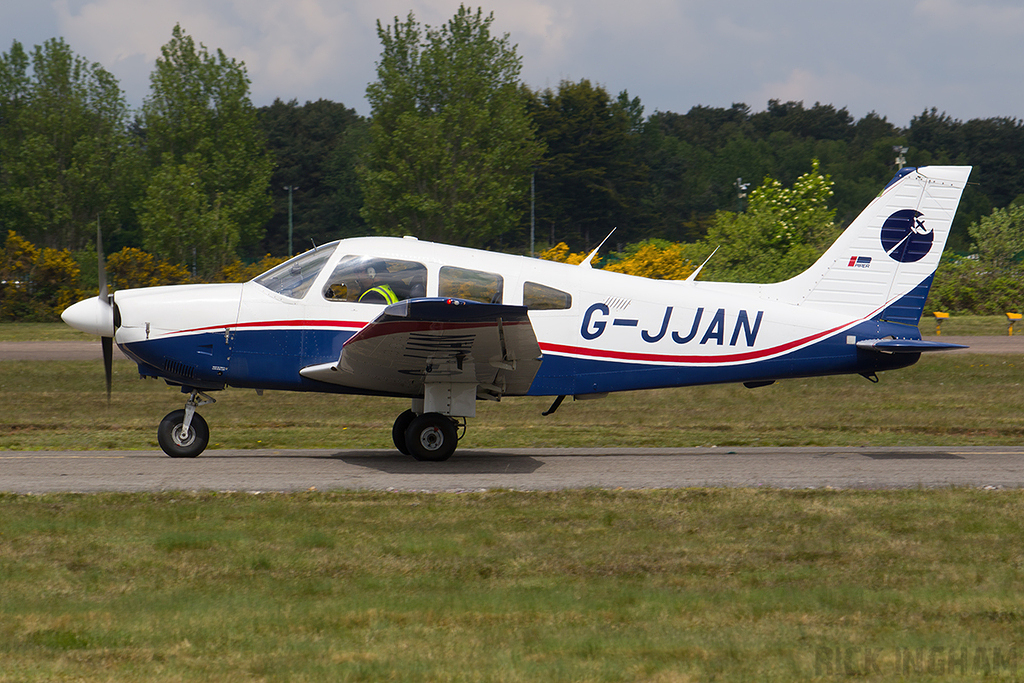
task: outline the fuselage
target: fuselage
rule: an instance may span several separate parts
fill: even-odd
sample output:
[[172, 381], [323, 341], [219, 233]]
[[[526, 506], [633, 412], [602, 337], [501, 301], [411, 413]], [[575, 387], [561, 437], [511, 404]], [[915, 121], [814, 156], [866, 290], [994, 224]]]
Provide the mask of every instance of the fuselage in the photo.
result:
[[347, 340], [380, 315], [389, 301], [358, 300], [352, 264], [376, 264], [371, 270], [388, 298], [451, 297], [526, 306], [543, 359], [526, 395], [586, 395], [617, 391], [730, 382], [764, 382], [784, 378], [827, 374], [868, 373], [905, 366], [917, 361], [918, 354], [887, 355], [858, 349], [857, 341], [891, 336], [917, 338], [917, 328], [829, 310], [797, 305], [773, 297], [770, 286], [653, 280], [579, 266], [398, 238], [356, 238], [323, 245], [245, 284], [184, 285], [115, 292], [116, 344], [139, 365], [140, 373], [194, 389], [211, 390], [229, 386], [262, 389], [348, 393], [387, 393], [326, 383], [301, 376], [301, 368], [337, 361]]

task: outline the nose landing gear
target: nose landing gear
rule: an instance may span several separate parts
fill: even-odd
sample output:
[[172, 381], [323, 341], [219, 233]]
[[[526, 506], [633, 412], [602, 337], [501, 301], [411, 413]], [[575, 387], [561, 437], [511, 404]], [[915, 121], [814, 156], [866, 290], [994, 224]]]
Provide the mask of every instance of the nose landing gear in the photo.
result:
[[209, 427], [205, 419], [194, 411], [197, 407], [213, 403], [215, 399], [193, 389], [186, 403], [185, 408], [173, 411], [163, 418], [158, 428], [158, 442], [162, 450], [171, 458], [195, 458], [205, 449], [209, 442]]

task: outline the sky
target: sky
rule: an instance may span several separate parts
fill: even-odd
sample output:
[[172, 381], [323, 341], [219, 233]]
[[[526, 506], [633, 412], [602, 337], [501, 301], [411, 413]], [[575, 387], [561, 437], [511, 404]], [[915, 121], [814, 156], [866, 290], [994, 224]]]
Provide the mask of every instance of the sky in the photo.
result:
[[[483, 0], [465, 5], [494, 13], [493, 32], [508, 35], [522, 61], [522, 80], [533, 89], [557, 88], [560, 82], [587, 79], [606, 88], [613, 97], [624, 90], [641, 101], [648, 116], [658, 110], [685, 113], [695, 106], [726, 107], [741, 102], [760, 112], [770, 100], [801, 101], [809, 107], [818, 102], [846, 109], [856, 120], [873, 111], [898, 126], [907, 126], [913, 117], [932, 108], [960, 120], [995, 117], [1024, 118], [1024, 3], [1016, 0], [716, 0]], [[15, 39], [28, 49], [61, 36], [75, 53], [101, 65], [117, 78], [130, 105], [137, 108], [148, 94], [150, 74], [176, 23], [197, 42], [244, 62], [251, 81], [251, 100], [260, 107], [279, 99], [303, 102], [327, 99], [370, 115], [364, 89], [374, 78], [381, 47], [375, 25], [413, 14], [418, 23], [439, 27], [455, 14], [459, 0], [0, 0], [0, 52], [7, 52]]]

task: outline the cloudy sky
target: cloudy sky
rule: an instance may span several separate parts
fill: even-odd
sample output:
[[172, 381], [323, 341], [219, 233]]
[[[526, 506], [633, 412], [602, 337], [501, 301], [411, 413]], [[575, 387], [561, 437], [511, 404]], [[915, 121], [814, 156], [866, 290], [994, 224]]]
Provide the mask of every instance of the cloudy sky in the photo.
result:
[[[493, 0], [466, 5], [494, 13], [496, 33], [508, 33], [523, 60], [522, 80], [535, 89], [555, 87], [563, 80], [587, 79], [604, 85], [613, 95], [623, 90], [640, 97], [648, 115], [657, 110], [684, 113], [696, 105], [727, 107], [738, 101], [762, 111], [770, 99], [828, 103], [847, 108], [856, 119], [873, 110], [901, 127], [925, 109], [935, 108], [957, 119], [1000, 117], [1024, 118], [1024, 4], [1017, 0], [731, 0]], [[438, 27], [455, 13], [459, 0], [3, 0], [0, 4], [0, 51], [7, 52], [15, 39], [30, 48], [52, 37], [63, 37], [76, 53], [101, 64], [118, 78], [131, 106], [138, 106], [148, 92], [148, 78], [161, 46], [166, 43], [176, 22], [197, 41], [245, 62], [252, 82], [252, 99], [258, 107], [280, 99], [330, 99], [369, 115], [364, 89], [373, 78], [380, 49], [375, 21], [389, 22], [412, 11], [419, 22]]]

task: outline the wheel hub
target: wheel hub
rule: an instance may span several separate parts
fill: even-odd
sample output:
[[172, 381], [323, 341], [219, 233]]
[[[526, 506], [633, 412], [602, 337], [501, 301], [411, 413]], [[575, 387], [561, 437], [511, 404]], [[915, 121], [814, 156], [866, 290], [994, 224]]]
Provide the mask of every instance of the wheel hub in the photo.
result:
[[435, 451], [441, 448], [444, 443], [444, 438], [440, 430], [435, 427], [431, 427], [420, 432], [420, 442], [425, 450], [431, 451]]
[[195, 440], [196, 434], [195, 430], [190, 427], [186, 429], [182, 428], [174, 429], [172, 433], [172, 438], [175, 444], [180, 447], [186, 447], [191, 445]]

